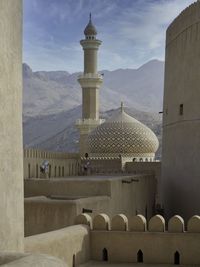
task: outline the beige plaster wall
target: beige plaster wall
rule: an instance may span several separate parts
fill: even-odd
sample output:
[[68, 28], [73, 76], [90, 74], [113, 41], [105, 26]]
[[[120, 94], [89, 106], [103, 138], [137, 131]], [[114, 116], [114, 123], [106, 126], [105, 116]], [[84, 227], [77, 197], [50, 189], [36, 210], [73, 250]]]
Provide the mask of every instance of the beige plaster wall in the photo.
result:
[[[109, 174], [118, 173], [122, 172], [122, 166], [121, 159], [113, 159], [93, 158], [89, 158], [89, 162], [90, 163], [89, 168], [89, 172], [92, 174]], [[84, 165], [88, 160], [86, 159], [82, 159], [82, 164]]]
[[38, 235], [31, 236], [25, 238], [25, 251], [33, 253], [42, 253], [57, 257], [64, 261], [69, 267], [73, 267], [73, 255], [75, 258], [75, 264], [76, 266], [82, 263], [87, 262], [90, 258], [90, 235], [88, 227], [81, 225], [74, 226], [65, 228], [55, 231]]
[[125, 171], [129, 173], [138, 174], [136, 173], [152, 174], [155, 176], [156, 186], [156, 203], [160, 203], [159, 204], [162, 202], [161, 193], [161, 162], [159, 161], [155, 161], [153, 162], [127, 162], [125, 165]]
[[25, 199], [25, 236], [28, 236], [47, 232], [55, 230], [69, 226], [74, 224], [74, 220], [77, 215], [82, 213], [83, 209], [87, 209], [92, 210], [92, 214], [93, 216], [98, 213], [107, 210], [110, 200], [110, 198], [105, 196], [82, 198], [73, 200], [73, 199], [69, 200], [62, 198], [49, 198], [42, 196], [44, 197], [34, 197]]
[[23, 159], [22, 148], [22, 0], [1, 0], [0, 3], [0, 73], [0, 129], [0, 137], [1, 141], [0, 148], [0, 204], [0, 250], [21, 251], [23, 250], [23, 166], [22, 157]]
[[[199, 158], [200, 154], [200, 119], [199, 121], [200, 113], [199, 103], [200, 95], [199, 87], [200, 81], [200, 66], [199, 62], [200, 54], [200, 19], [199, 15], [200, 9], [200, 2], [196, 2], [181, 13], [169, 27], [167, 31], [166, 44], [165, 81], [163, 115], [163, 134], [162, 167], [162, 183], [163, 201], [167, 217], [177, 213], [188, 219], [193, 214], [200, 214], [199, 192], [200, 182], [199, 176], [200, 170]], [[179, 115], [180, 104], [183, 104], [183, 115]]]
[[[25, 199], [25, 231], [26, 235], [30, 235], [61, 228], [73, 224], [76, 216], [82, 212], [83, 208], [92, 210], [92, 216], [100, 212], [108, 214], [112, 216], [119, 213], [124, 213], [129, 216], [139, 213], [149, 218], [153, 215], [154, 211], [156, 188], [156, 183], [154, 175], [129, 175], [131, 176], [108, 177], [99, 176], [89, 177], [82, 177], [62, 179], [51, 179], [47, 180], [43, 179], [31, 179], [25, 180], [25, 196], [28, 197], [39, 196], [37, 198], [29, 198]], [[40, 196], [56, 196], [56, 199], [51, 199]]]
[[137, 254], [139, 250], [142, 250], [144, 263], [155, 264], [161, 263], [166, 264], [174, 264], [174, 254], [177, 250], [180, 254], [180, 264], [199, 264], [200, 262], [199, 248], [200, 238], [200, 234], [188, 233], [171, 233], [163, 232], [165, 233], [145, 232], [111, 231], [91, 231], [91, 256], [93, 260], [102, 260], [102, 252], [105, 247], [108, 252], [108, 258], [110, 262], [137, 262]]
[[67, 265], [62, 261], [61, 260], [51, 256], [47, 255], [36, 254], [20, 253], [22, 254], [16, 253], [10, 253], [6, 252], [4, 253], [0, 253], [0, 266], [5, 267], [13, 267], [11, 266], [20, 267], [34, 266], [41, 267], [67, 267]]
[[45, 175], [40, 172], [40, 167], [44, 160], [48, 160], [49, 164], [49, 174], [48, 172], [47, 178], [55, 177], [59, 177], [76, 176], [81, 172], [81, 163], [80, 161], [79, 154], [73, 153], [66, 153], [52, 152], [35, 149], [24, 149], [24, 178], [44, 178]]

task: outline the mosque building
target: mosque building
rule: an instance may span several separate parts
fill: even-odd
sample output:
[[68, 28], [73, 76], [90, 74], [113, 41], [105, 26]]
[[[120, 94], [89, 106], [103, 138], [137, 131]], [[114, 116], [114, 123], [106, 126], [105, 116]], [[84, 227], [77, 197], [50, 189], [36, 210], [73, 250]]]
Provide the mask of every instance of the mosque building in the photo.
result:
[[[84, 52], [84, 73], [77, 78], [82, 88], [83, 103], [82, 108], [82, 118], [76, 122], [80, 135], [80, 153], [60, 153], [43, 151], [35, 149], [23, 149], [22, 141], [22, 0], [0, 0], [0, 31], [1, 35], [0, 50], [0, 65], [2, 69], [0, 83], [1, 104], [0, 109], [1, 136], [0, 155], [1, 162], [0, 171], [0, 265], [4, 267], [14, 266], [19, 267], [33, 266], [38, 267], [81, 267], [118, 265], [124, 267], [128, 264], [144, 266], [172, 266], [176, 265], [187, 266], [200, 266], [200, 223], [199, 180], [200, 166], [198, 161], [199, 155], [199, 85], [200, 9], [200, 0], [188, 7], [172, 22], [167, 31], [166, 50], [164, 103], [163, 110], [163, 157], [162, 162], [155, 161], [155, 154], [158, 148], [158, 140], [154, 133], [147, 127], [127, 114], [122, 104], [120, 110], [105, 122], [99, 116], [99, 90], [104, 78], [97, 71], [97, 54], [101, 41], [96, 38], [97, 32], [90, 15], [89, 22], [84, 31], [85, 37], [81, 42]], [[44, 160], [49, 162], [49, 174], [43, 177], [38, 168]], [[85, 160], [90, 160], [93, 173], [83, 173], [81, 167]]]
[[78, 81], [82, 88], [82, 119], [77, 121], [77, 126], [80, 132], [80, 153], [83, 157], [86, 153], [91, 158], [102, 159], [117, 158], [121, 157], [123, 164], [129, 161], [153, 161], [155, 158], [155, 154], [158, 148], [159, 144], [157, 137], [149, 128], [129, 115], [124, 110], [122, 102], [121, 108], [118, 114], [116, 114], [105, 122], [99, 118], [99, 88], [103, 81], [102, 75], [98, 74], [97, 65], [98, 59], [97, 54], [99, 46], [102, 42], [100, 40], [96, 39], [97, 31], [92, 21], [90, 13], [90, 20], [84, 31], [85, 39], [80, 41], [84, 51], [84, 71], [83, 75], [79, 76]]

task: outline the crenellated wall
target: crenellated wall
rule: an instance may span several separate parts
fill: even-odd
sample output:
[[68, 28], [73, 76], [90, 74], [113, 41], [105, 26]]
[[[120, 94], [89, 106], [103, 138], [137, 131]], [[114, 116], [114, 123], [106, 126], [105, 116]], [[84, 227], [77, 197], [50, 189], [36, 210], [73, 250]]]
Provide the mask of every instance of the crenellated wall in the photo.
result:
[[200, 66], [199, 62], [200, 54], [200, 2], [198, 1], [186, 8], [172, 23], [167, 30], [166, 43], [165, 76], [164, 101], [163, 112], [163, 135], [162, 158], [162, 182], [163, 202], [166, 214], [165, 215], [169, 217], [177, 213], [187, 219], [194, 214], [200, 214], [199, 192], [200, 182], [199, 176], [200, 170], [199, 160], [200, 142], [200, 110], [199, 106], [200, 92], [199, 88], [200, 80]]
[[161, 215], [156, 215], [147, 222], [145, 217], [141, 215], [137, 215], [129, 218], [122, 214], [118, 214], [111, 219], [107, 214], [99, 214], [92, 219], [88, 214], [81, 214], [75, 219], [75, 224], [84, 224], [89, 226], [91, 230], [91, 256], [92, 260], [100, 261], [106, 258], [106, 255], [109, 262], [143, 262], [149, 264], [195, 264], [200, 264], [199, 246], [200, 242], [200, 216], [194, 216], [187, 221], [187, 232], [183, 218], [177, 215], [173, 216], [168, 222], [167, 227], [166, 226], [165, 220]]
[[49, 164], [49, 172], [47, 176], [50, 178], [52, 177], [56, 177], [77, 176], [81, 171], [81, 164], [79, 156], [79, 154], [73, 153], [68, 153], [54, 152], [44, 151], [36, 149], [24, 149], [24, 178], [46, 178], [43, 176], [45, 175], [40, 172], [40, 167], [44, 160], [48, 160]]

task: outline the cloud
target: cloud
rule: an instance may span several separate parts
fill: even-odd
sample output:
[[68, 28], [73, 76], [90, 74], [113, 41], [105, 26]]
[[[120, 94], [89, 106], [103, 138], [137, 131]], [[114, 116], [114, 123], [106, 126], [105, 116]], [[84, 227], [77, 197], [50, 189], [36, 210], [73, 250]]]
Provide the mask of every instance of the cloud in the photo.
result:
[[165, 34], [167, 27], [174, 18], [187, 6], [193, 2], [193, 0], [117, 0], [52, 0], [26, 0], [24, 12], [24, 60], [36, 69], [42, 68], [51, 69], [62, 69], [73, 71], [80, 71], [82, 68], [82, 50], [79, 44], [79, 40], [83, 35], [83, 30], [88, 20], [89, 12], [92, 12], [94, 22], [99, 33], [98, 37], [103, 41], [100, 52], [100, 69], [133, 68], [138, 67], [150, 59], [155, 58], [164, 60]]

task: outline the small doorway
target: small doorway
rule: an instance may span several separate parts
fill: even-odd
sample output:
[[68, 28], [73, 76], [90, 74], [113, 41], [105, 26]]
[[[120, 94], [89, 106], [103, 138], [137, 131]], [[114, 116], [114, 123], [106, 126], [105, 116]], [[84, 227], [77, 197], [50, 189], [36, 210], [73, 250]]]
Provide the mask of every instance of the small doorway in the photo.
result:
[[175, 265], [179, 265], [180, 263], [180, 255], [178, 251], [176, 251], [174, 255], [174, 263]]
[[108, 261], [108, 253], [106, 248], [104, 248], [102, 252], [102, 260], [104, 261]]
[[137, 262], [139, 263], [143, 263], [143, 253], [140, 249], [137, 254]]

